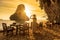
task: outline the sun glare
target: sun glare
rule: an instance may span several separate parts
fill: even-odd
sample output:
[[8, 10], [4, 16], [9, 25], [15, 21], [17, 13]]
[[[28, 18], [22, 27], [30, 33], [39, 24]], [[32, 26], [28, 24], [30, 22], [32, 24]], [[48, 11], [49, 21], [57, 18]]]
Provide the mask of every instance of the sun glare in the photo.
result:
[[29, 6], [25, 6], [25, 11], [27, 16], [30, 18], [31, 14], [31, 10], [30, 10]]

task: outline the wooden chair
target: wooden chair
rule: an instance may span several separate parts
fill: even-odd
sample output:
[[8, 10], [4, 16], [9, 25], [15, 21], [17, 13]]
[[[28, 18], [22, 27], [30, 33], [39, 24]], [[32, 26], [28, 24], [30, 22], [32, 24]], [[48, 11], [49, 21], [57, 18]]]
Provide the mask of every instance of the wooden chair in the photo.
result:
[[27, 23], [23, 25], [25, 32], [26, 37], [30, 36], [29, 35], [29, 24]]
[[19, 31], [19, 34], [24, 34], [25, 36], [25, 30], [23, 26], [24, 25], [19, 25], [19, 29], [18, 27]]
[[8, 27], [6, 23], [2, 23], [3, 29], [3, 35], [7, 35], [10, 34], [8, 33], [13, 34], [13, 32], [14, 28], [9, 26]]
[[24, 27], [26, 32], [29, 33], [29, 24], [25, 24]]

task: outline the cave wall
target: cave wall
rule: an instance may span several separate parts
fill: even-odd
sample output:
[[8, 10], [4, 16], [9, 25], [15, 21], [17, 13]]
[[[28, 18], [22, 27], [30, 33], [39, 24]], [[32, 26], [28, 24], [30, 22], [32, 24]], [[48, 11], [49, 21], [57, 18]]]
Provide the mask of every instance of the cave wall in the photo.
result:
[[43, 8], [48, 16], [48, 19], [51, 23], [52, 22], [60, 23], [60, 0], [39, 0], [40, 2], [40, 6], [42, 10]]

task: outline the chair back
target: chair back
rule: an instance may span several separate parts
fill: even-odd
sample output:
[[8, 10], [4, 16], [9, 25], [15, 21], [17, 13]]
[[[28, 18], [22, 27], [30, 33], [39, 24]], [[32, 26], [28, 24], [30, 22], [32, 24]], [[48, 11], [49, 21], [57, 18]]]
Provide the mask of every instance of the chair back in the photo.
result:
[[6, 23], [2, 23], [3, 30], [6, 31], [7, 30], [7, 26]]
[[23, 31], [25, 30], [23, 26], [24, 25], [18, 25], [20, 26], [20, 30]]
[[29, 24], [27, 23], [23, 25], [24, 29], [27, 30], [29, 29]]

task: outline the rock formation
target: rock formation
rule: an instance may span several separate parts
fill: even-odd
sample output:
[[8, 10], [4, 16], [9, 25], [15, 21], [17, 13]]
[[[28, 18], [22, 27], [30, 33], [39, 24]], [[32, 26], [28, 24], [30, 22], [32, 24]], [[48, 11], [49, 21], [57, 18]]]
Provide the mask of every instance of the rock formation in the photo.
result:
[[15, 20], [17, 22], [23, 23], [29, 19], [26, 14], [24, 10], [25, 10], [25, 6], [23, 4], [19, 4], [21, 5], [18, 5], [16, 12], [12, 15], [10, 16], [10, 20]]

